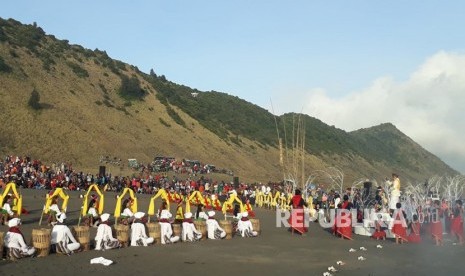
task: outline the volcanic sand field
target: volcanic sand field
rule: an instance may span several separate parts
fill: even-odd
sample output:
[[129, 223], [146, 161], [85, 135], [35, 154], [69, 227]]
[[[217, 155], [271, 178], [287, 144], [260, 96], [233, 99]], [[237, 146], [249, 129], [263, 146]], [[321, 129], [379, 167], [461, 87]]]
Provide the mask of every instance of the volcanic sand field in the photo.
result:
[[[339, 270], [336, 275], [465, 275], [465, 266], [462, 262], [465, 255], [465, 247], [451, 245], [454, 241], [445, 235], [445, 246], [435, 247], [429, 237], [423, 236], [423, 243], [418, 245], [412, 244], [396, 245], [392, 240], [376, 241], [366, 237], [354, 235], [354, 241], [343, 240], [336, 238], [317, 224], [312, 223], [306, 236], [293, 235], [284, 228], [276, 227], [275, 211], [254, 208], [261, 223], [262, 234], [256, 238], [241, 238], [236, 236], [229, 240], [208, 240], [195, 243], [178, 243], [173, 245], [141, 247], [131, 247], [106, 251], [87, 251], [68, 256], [52, 254], [46, 257], [22, 259], [16, 262], [0, 261], [0, 275], [49, 275], [57, 272], [63, 275], [82, 275], [92, 273], [98, 273], [103, 275], [178, 275], [190, 273], [194, 275], [322, 275], [330, 265]], [[28, 190], [21, 190], [24, 206], [31, 214], [21, 216], [23, 224], [21, 228], [26, 240], [30, 242], [32, 229], [37, 228], [45, 198], [46, 191]], [[77, 225], [82, 199], [79, 198], [80, 192], [69, 192], [70, 197], [68, 207], [68, 225]], [[105, 212], [113, 213], [115, 206], [115, 193], [108, 191], [105, 195]], [[150, 195], [139, 195], [139, 211], [147, 212]], [[102, 257], [114, 261], [113, 265], [90, 264], [90, 260], [96, 257]], [[91, 228], [91, 240], [95, 235], [97, 229]], [[344, 266], [335, 265], [338, 260], [345, 262]], [[0, 231], [7, 231], [7, 226], [0, 226]], [[349, 253], [350, 248], [358, 249], [355, 253]], [[365, 257], [366, 261], [358, 261], [359, 256]], [[46, 215], [41, 227], [46, 227]], [[221, 215], [217, 211], [216, 218], [221, 220]], [[383, 249], [375, 248], [378, 244], [382, 245]], [[158, 199], [155, 207], [161, 206]], [[367, 251], [358, 250], [363, 246]]]

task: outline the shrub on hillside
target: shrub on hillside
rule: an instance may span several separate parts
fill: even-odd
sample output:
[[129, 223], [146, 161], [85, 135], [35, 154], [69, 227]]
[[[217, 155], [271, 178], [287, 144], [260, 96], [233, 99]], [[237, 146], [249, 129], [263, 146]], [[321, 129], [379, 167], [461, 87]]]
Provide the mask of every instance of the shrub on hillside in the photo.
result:
[[75, 63], [71, 62], [67, 62], [67, 64], [78, 77], [83, 78], [89, 77], [88, 71], [83, 68], [79, 65]]
[[121, 97], [128, 101], [135, 100], [142, 100], [145, 95], [146, 95], [146, 91], [141, 88], [139, 79], [135, 76], [131, 76], [130, 78], [125, 75], [121, 75], [121, 86], [119, 90], [119, 93]]
[[3, 72], [8, 73], [12, 71], [12, 68], [7, 64], [5, 62], [3, 58], [3, 57], [0, 56], [0, 72]]
[[28, 106], [35, 110], [39, 110], [43, 107], [42, 106], [40, 103], [40, 96], [37, 90], [36, 89], [32, 89], [34, 90], [32, 91], [28, 102]]

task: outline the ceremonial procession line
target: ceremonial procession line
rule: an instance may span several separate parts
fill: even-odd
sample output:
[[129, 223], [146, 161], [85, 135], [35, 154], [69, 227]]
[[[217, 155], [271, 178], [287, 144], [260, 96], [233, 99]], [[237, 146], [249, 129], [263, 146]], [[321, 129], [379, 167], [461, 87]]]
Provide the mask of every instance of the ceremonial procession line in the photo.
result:
[[[117, 198], [114, 216], [114, 225], [110, 227], [110, 213], [103, 213], [104, 195], [96, 184], [89, 186], [85, 195], [81, 195], [82, 205], [77, 226], [67, 227], [66, 222], [66, 213], [69, 197], [63, 188], [57, 188], [46, 195], [46, 199], [39, 222], [41, 227], [44, 214], [48, 216], [47, 222], [52, 228], [41, 228], [32, 230], [31, 245], [27, 245], [20, 229], [21, 222], [20, 215], [24, 211], [22, 197], [17, 191], [15, 183], [11, 182], [7, 184], [0, 198], [2, 205], [2, 223], [7, 223], [9, 228], [8, 233], [0, 232], [0, 255], [12, 260], [33, 256], [43, 257], [53, 253], [69, 255], [75, 253], [92, 249], [99, 250], [106, 250], [130, 246], [147, 246], [151, 244], [168, 244], [180, 241], [185, 242], [193, 242], [207, 239], [231, 239], [235, 235], [243, 237], [256, 237], [260, 231], [260, 222], [255, 216], [249, 203], [243, 204], [236, 194], [232, 194], [222, 205], [214, 195], [210, 198], [202, 195], [199, 191], [194, 191], [187, 196], [161, 189], [151, 198], [147, 214], [138, 210], [138, 202], [133, 190], [126, 188]], [[158, 197], [162, 199], [162, 207], [155, 213], [155, 201]], [[92, 243], [90, 236], [90, 230], [92, 226], [97, 227], [97, 233]], [[218, 221], [215, 218], [216, 213], [213, 209], [222, 211], [225, 218]], [[177, 204], [175, 217], [170, 213], [170, 203]], [[194, 215], [191, 211], [191, 205], [197, 206], [197, 211]], [[92, 260], [96, 262], [111, 264], [103, 260]], [[149, 222], [154, 215], [157, 221]], [[61, 200], [61, 209], [57, 202]], [[84, 225], [80, 225], [83, 218]]]

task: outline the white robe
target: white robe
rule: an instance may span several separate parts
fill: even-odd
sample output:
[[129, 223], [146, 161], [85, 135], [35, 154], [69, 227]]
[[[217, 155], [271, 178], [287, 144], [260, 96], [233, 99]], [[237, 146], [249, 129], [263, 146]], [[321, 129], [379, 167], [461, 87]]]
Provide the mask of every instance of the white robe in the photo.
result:
[[51, 245], [61, 243], [62, 246], [67, 248], [70, 252], [66, 252], [64, 253], [69, 253], [78, 249], [79, 249], [80, 245], [76, 240], [72, 234], [68, 226], [60, 224], [56, 224], [53, 228], [51, 234]]
[[198, 231], [195, 227], [194, 223], [187, 222], [183, 222], [182, 225], [182, 240], [185, 241], [193, 241], [200, 240], [202, 236], [202, 233]]
[[[97, 233], [95, 238], [96, 244], [95, 250], [109, 249], [116, 248], [112, 246], [110, 246], [110, 245], [118, 243], [119, 244], [118, 240], [112, 236], [112, 230], [110, 226], [106, 224], [100, 224], [97, 229]], [[101, 247], [103, 242], [104, 248]]]
[[237, 228], [240, 233], [242, 237], [248, 237], [253, 236], [253, 237], [258, 235], [258, 232], [254, 231], [253, 228], [251, 221], [249, 220], [243, 221], [242, 219], [238, 221], [238, 223]]
[[218, 222], [214, 219], [210, 219], [210, 218], [206, 220], [207, 230], [207, 237], [210, 239], [216, 239], [215, 236], [215, 232], [219, 232], [219, 235], [221, 239], [225, 237], [226, 237], [226, 232], [220, 227]]
[[148, 237], [146, 233], [145, 226], [143, 223], [139, 222], [134, 222], [131, 226], [131, 246], [146, 246], [153, 243], [154, 241], [153, 237]]
[[129, 208], [126, 208], [122, 211], [124, 212], [120, 215], [123, 216], [130, 218], [133, 217], [134, 214], [133, 213]]
[[49, 208], [50, 211], [54, 211], [56, 213], [56, 217], [57, 216], [61, 214], [61, 212], [57, 204], [52, 204]]
[[97, 211], [95, 207], [90, 207], [88, 210], [87, 215], [94, 217], [92, 218], [97, 218], [98, 216], [98, 215]]
[[161, 244], [165, 244], [174, 243], [178, 241], [179, 241], [180, 237], [178, 236], [173, 236], [173, 232], [171, 224], [167, 222], [159, 222], [160, 226], [161, 238]]
[[10, 217], [14, 215], [14, 214], [9, 203], [5, 202], [2, 208], [2, 209], [7, 212]]
[[4, 241], [4, 246], [8, 248], [20, 250], [24, 256], [29, 256], [33, 255], [36, 251], [34, 247], [28, 246], [26, 244], [21, 234], [17, 233], [9, 232], [9, 231], [5, 234]]

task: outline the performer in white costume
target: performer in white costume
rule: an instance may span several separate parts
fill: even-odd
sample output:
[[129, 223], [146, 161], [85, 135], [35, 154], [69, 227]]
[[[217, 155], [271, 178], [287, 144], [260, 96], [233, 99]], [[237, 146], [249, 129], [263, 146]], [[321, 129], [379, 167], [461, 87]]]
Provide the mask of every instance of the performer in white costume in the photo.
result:
[[51, 233], [51, 244], [55, 249], [57, 253], [67, 254], [68, 255], [73, 253], [80, 248], [80, 244], [76, 240], [72, 234], [68, 226], [64, 222], [66, 218], [66, 214], [64, 213], [59, 214], [61, 215], [57, 215], [57, 222], [54, 226]]
[[161, 211], [159, 220], [161, 235], [161, 244], [166, 244], [178, 242], [180, 238], [179, 236], [174, 236], [171, 224], [169, 220], [172, 216], [172, 215], [167, 209]]
[[145, 226], [143, 219], [145, 215], [145, 213], [141, 212], [136, 212], [134, 215], [135, 220], [131, 226], [131, 246], [146, 246], [153, 243], [154, 242], [154, 238], [150, 237], [147, 236]]
[[400, 194], [401, 196], [400, 187], [401, 187], [400, 180], [398, 176], [398, 175], [393, 173], [392, 176], [392, 187], [391, 191], [389, 207], [391, 210], [395, 210], [396, 208], [396, 204], [400, 202]]
[[25, 242], [24, 237], [19, 228], [21, 222], [19, 218], [11, 218], [8, 222], [9, 231], [5, 235], [4, 241], [4, 245], [7, 249], [7, 256], [11, 259], [20, 259], [20, 258], [33, 256], [36, 250], [33, 246], [27, 246]]
[[209, 211], [208, 214], [208, 219], [206, 220], [207, 228], [207, 237], [210, 239], [222, 239], [226, 237], [226, 233], [219, 225], [219, 224], [214, 217], [215, 216], [215, 212], [213, 211]]
[[110, 216], [108, 213], [105, 213], [100, 216], [101, 222], [99, 226], [98, 225], [97, 233], [95, 239], [96, 244], [95, 249], [96, 250], [101, 250], [112, 249], [121, 247], [121, 243], [115, 238], [112, 235], [112, 230], [109, 224], [108, 220]]
[[191, 212], [187, 212], [184, 216], [185, 217], [182, 224], [182, 240], [185, 241], [199, 241], [203, 234], [196, 229], [192, 219], [192, 214]]
[[258, 235], [258, 232], [254, 231], [253, 228], [252, 224], [248, 217], [248, 212], [243, 212], [239, 221], [238, 222], [237, 228], [240, 233], [242, 237], [254, 237]]

